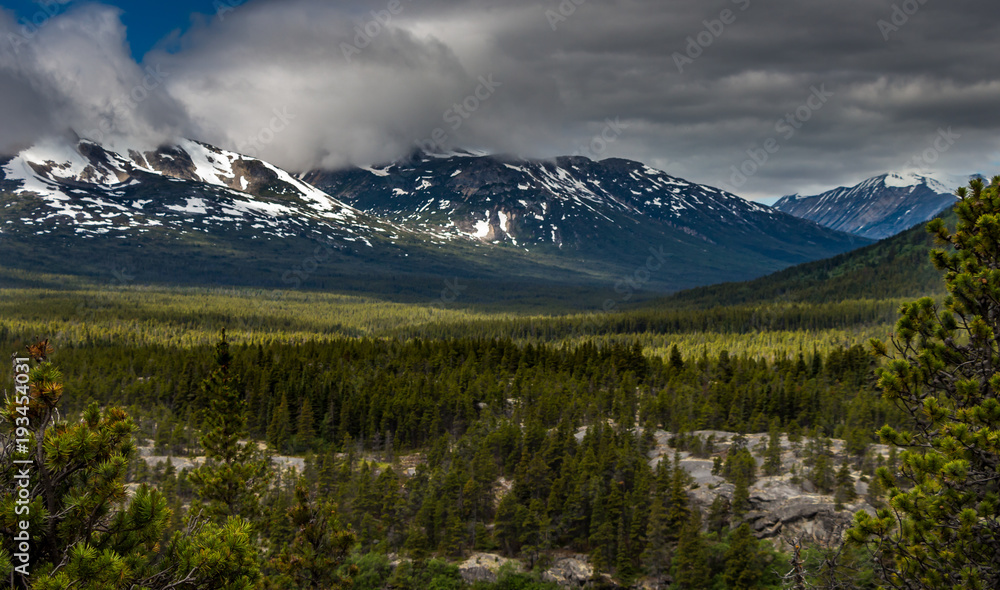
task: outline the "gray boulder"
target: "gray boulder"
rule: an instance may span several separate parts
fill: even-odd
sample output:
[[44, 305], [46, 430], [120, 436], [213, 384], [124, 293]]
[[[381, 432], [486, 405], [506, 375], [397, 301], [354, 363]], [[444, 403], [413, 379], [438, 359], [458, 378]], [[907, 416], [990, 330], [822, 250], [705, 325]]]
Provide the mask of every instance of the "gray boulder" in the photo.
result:
[[466, 583], [471, 584], [478, 582], [495, 583], [498, 578], [498, 574], [501, 568], [511, 562], [518, 571], [522, 571], [522, 566], [518, 561], [505, 558], [496, 554], [482, 553], [474, 553], [467, 560], [459, 565], [459, 572], [462, 578]]
[[584, 588], [592, 578], [594, 573], [593, 567], [589, 564], [584, 556], [576, 556], [558, 559], [542, 575], [543, 581], [557, 584], [562, 587], [575, 588]]

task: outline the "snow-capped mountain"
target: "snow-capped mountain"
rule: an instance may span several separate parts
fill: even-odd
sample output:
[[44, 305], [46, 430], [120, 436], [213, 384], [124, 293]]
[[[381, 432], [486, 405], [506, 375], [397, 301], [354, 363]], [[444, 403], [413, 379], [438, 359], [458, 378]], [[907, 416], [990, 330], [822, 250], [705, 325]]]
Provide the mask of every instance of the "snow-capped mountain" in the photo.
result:
[[[365, 212], [408, 227], [431, 233], [442, 240], [462, 238], [544, 252], [557, 251], [570, 256], [587, 254], [627, 261], [640, 244], [664, 246], [681, 265], [687, 261], [686, 273], [712, 272], [726, 278], [740, 278], [749, 273], [757, 273], [861, 245], [844, 236], [718, 189], [686, 181], [632, 160], [610, 159], [597, 162], [581, 157], [562, 157], [549, 160], [535, 160], [471, 153], [431, 154], [418, 151], [406, 159], [381, 166], [338, 171], [313, 171], [299, 177]], [[708, 268], [699, 268], [698, 260], [704, 261]]]
[[172, 226], [181, 231], [208, 231], [212, 227], [248, 227], [259, 230], [261, 236], [282, 237], [295, 234], [311, 221], [319, 223], [329, 230], [361, 235], [361, 213], [269, 163], [190, 140], [144, 152], [132, 149], [115, 152], [87, 140], [72, 142], [52, 142], [27, 149], [2, 165], [3, 180], [13, 194], [34, 194], [41, 202], [37, 214], [17, 220], [8, 219], [5, 225], [22, 224], [44, 230], [53, 223], [71, 221], [80, 237]]
[[710, 244], [719, 237], [716, 230], [731, 232], [754, 232], [765, 228], [781, 215], [772, 209], [714, 188], [694, 184], [637, 162], [618, 159], [597, 162], [581, 157], [564, 157], [544, 161], [497, 157], [473, 153], [430, 154], [419, 151], [409, 159], [383, 166], [334, 172], [314, 171], [301, 177], [365, 211], [399, 223], [416, 226], [448, 238], [465, 237], [492, 243], [505, 242], [516, 246], [551, 245], [578, 248], [594, 238], [592, 229], [607, 224], [628, 232], [637, 223], [662, 222]]
[[816, 222], [830, 228], [873, 239], [880, 239], [891, 236], [930, 219], [955, 202], [954, 191], [961, 183], [949, 178], [943, 182], [929, 176], [912, 173], [890, 173], [871, 178], [853, 187], [840, 187], [815, 196], [790, 195], [782, 198], [774, 204], [774, 208], [789, 214]]
[[270, 163], [188, 139], [155, 149], [115, 149], [76, 139], [35, 146], [10, 158], [0, 158], [0, 245], [4, 260], [56, 274], [99, 273], [94, 263], [125, 253], [142, 260], [157, 281], [168, 282], [270, 285], [337, 289], [391, 279], [392, 287], [433, 284], [439, 292], [441, 278], [465, 277], [505, 285], [520, 282], [591, 286], [629, 293], [638, 289], [661, 291], [752, 277], [864, 245], [866, 240], [821, 227], [716, 189], [681, 180], [637, 162], [615, 159], [596, 162], [578, 156], [539, 161], [464, 152], [434, 155], [421, 152], [385, 166], [292, 174]]

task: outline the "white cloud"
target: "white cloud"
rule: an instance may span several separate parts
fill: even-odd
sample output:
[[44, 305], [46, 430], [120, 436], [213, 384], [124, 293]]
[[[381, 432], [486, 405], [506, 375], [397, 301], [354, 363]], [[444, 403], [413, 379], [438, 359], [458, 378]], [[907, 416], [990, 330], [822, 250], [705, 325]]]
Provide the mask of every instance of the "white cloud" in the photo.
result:
[[31, 135], [60, 134], [73, 130], [80, 134], [111, 143], [127, 138], [133, 143], [156, 144], [187, 131], [185, 109], [167, 94], [163, 87], [170, 74], [152, 67], [147, 70], [135, 63], [129, 54], [119, 10], [99, 5], [88, 5], [49, 19], [27, 37], [8, 14], [0, 28], [0, 35], [9, 40], [12, 34], [17, 39], [0, 49], [0, 76], [7, 81], [0, 92], [0, 114], [4, 131], [0, 137], [0, 148], [6, 149], [29, 140]]

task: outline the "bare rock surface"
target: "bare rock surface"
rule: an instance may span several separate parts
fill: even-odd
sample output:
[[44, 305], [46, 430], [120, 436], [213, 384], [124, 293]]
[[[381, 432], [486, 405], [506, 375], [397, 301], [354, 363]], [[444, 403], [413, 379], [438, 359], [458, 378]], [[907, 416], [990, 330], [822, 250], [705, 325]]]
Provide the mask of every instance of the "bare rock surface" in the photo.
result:
[[461, 577], [466, 583], [471, 584], [478, 582], [495, 583], [498, 578], [498, 574], [501, 568], [510, 563], [519, 571], [523, 569], [519, 561], [506, 558], [495, 554], [485, 553], [474, 553], [465, 561], [458, 565]]
[[[746, 446], [757, 460], [758, 478], [749, 488], [750, 512], [745, 516], [758, 537], [779, 542], [784, 538], [799, 538], [823, 545], [835, 543], [851, 523], [856, 512], [864, 510], [874, 514], [874, 509], [866, 500], [869, 485], [857, 465], [857, 459], [847, 457], [846, 444], [843, 440], [829, 439], [829, 455], [831, 467], [835, 471], [847, 460], [858, 499], [839, 508], [833, 495], [821, 493], [810, 480], [805, 440], [792, 444], [785, 435], [780, 436], [781, 456], [781, 476], [762, 476], [765, 451], [769, 437], [767, 433], [745, 434]], [[678, 451], [671, 445], [676, 435], [663, 431], [655, 432], [656, 447], [649, 454], [651, 467], [662, 461], [672, 462], [676, 456], [681, 467], [691, 476], [692, 484], [688, 493], [694, 503], [704, 511], [721, 495], [730, 505], [736, 486], [712, 472], [716, 459], [723, 462], [732, 448], [737, 433], [705, 430], [690, 433], [698, 438], [701, 452], [696, 455], [688, 451]], [[889, 453], [886, 445], [869, 445], [870, 459], [885, 461]]]
[[543, 581], [557, 584], [562, 587], [573, 588], [585, 588], [593, 576], [594, 571], [584, 555], [557, 559], [542, 575]]

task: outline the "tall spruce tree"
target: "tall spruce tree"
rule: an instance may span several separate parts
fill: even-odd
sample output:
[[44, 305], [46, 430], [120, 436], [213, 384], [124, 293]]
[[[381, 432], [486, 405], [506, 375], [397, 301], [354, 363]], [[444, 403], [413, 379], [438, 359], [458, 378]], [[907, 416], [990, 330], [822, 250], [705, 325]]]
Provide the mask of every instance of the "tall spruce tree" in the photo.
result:
[[700, 590], [711, 587], [712, 573], [709, 563], [710, 550], [708, 544], [700, 531], [701, 527], [700, 513], [695, 509], [681, 531], [677, 549], [674, 558], [674, 580], [680, 590]]
[[734, 438], [733, 445], [728, 454], [724, 469], [724, 476], [734, 484], [734, 489], [731, 508], [733, 516], [738, 519], [742, 518], [750, 508], [749, 487], [755, 482], [756, 472], [756, 462], [751, 453], [746, 447], [746, 440], [744, 436], [740, 435]]
[[764, 572], [764, 564], [761, 559], [759, 548], [759, 543], [752, 533], [748, 524], [743, 523], [730, 535], [728, 548], [724, 557], [725, 569], [723, 576], [728, 588], [732, 590], [750, 590], [762, 587], [760, 583]]
[[336, 508], [332, 503], [321, 499], [311, 499], [305, 481], [299, 481], [295, 491], [295, 504], [288, 510], [287, 517], [295, 532], [292, 541], [279, 549], [268, 564], [276, 571], [268, 576], [262, 585], [262, 590], [320, 589], [325, 590], [346, 590], [353, 586], [353, 576], [359, 573], [356, 566], [346, 565], [347, 557], [356, 541], [355, 533], [341, 524]]
[[877, 571], [884, 584], [899, 588], [997, 588], [1000, 584], [1000, 472], [1000, 384], [998, 338], [1000, 334], [1000, 177], [994, 177], [989, 187], [979, 178], [957, 191], [957, 229], [952, 233], [939, 218], [928, 225], [940, 242], [952, 248], [932, 251], [932, 260], [945, 274], [948, 295], [940, 305], [928, 297], [902, 306], [894, 338], [895, 354], [890, 355], [887, 344], [873, 340], [874, 351], [890, 360], [878, 376], [885, 397], [906, 410], [913, 421], [912, 430], [903, 431], [885, 426], [878, 432], [883, 442], [902, 448], [898, 476], [884, 467], [876, 473], [888, 491], [889, 505], [872, 516], [860, 511], [848, 538], [874, 551]]
[[278, 453], [286, 451], [291, 435], [291, 418], [286, 394], [282, 394], [280, 402], [274, 412], [266, 433], [267, 441]]
[[655, 579], [660, 579], [663, 575], [670, 562], [669, 534], [667, 529], [668, 523], [663, 499], [664, 493], [658, 490], [653, 496], [652, 503], [650, 509], [646, 537], [647, 543], [640, 560], [651, 576]]
[[257, 519], [260, 495], [266, 490], [270, 476], [269, 461], [259, 451], [253, 441], [241, 442], [247, 436], [245, 408], [242, 398], [233, 385], [229, 370], [231, 357], [224, 329], [215, 350], [216, 368], [202, 385], [207, 405], [201, 444], [206, 454], [206, 462], [191, 472], [190, 478], [200, 499], [205, 503], [204, 509], [206, 515], [220, 522], [231, 516], [252, 520]]
[[781, 446], [781, 435], [779, 426], [776, 420], [771, 422], [763, 467], [764, 474], [768, 476], [776, 476], [781, 474], [782, 469]]

